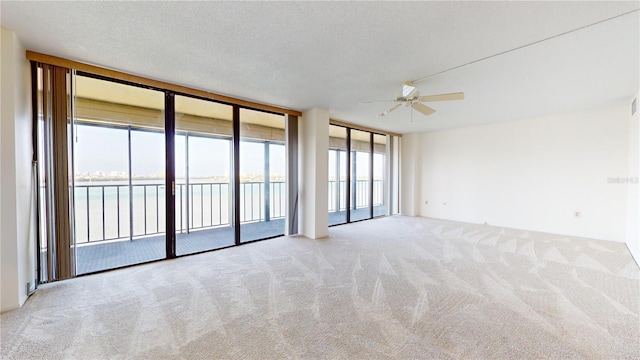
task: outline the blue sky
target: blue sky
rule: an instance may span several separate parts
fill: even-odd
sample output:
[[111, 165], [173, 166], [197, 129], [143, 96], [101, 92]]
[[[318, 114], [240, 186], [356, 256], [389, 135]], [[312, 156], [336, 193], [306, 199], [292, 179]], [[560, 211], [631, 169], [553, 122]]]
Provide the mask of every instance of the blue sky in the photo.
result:
[[[92, 173], [99, 171], [109, 174], [113, 172], [121, 172], [128, 173], [128, 142], [126, 130], [93, 126], [84, 126], [80, 125], [75, 127], [76, 134], [74, 147], [75, 163], [75, 170], [77, 174]], [[226, 140], [189, 136], [189, 155], [190, 175], [194, 177], [215, 176], [228, 176], [230, 172], [230, 141]], [[144, 131], [132, 131], [132, 170], [134, 175], [151, 175], [165, 173], [164, 134]], [[261, 174], [264, 170], [264, 143], [241, 142], [241, 174], [252, 173]], [[283, 145], [273, 144], [270, 147], [270, 171], [272, 175], [285, 175], [285, 154]], [[183, 177], [185, 173], [185, 136], [178, 135], [175, 142], [176, 150], [176, 177]]]
[[[80, 125], [75, 127], [76, 139], [74, 151], [76, 174], [92, 173], [99, 171], [109, 174], [113, 172], [128, 173], [127, 130]], [[229, 140], [190, 136], [189, 141], [189, 169], [191, 177], [228, 176], [230, 172], [230, 160], [231, 146]], [[151, 175], [165, 173], [164, 134], [144, 131], [132, 131], [132, 169], [134, 175]], [[241, 142], [241, 174], [261, 174], [264, 170], [264, 147], [263, 143]], [[272, 175], [285, 175], [285, 150], [283, 145], [273, 144], [270, 147], [270, 171]], [[185, 174], [185, 135], [177, 135], [176, 140], [176, 178], [182, 178]], [[369, 161], [369, 154], [358, 152], [356, 162], [358, 178], [364, 178], [368, 175]], [[384, 157], [377, 154], [374, 158], [374, 178], [382, 180]], [[329, 178], [335, 177], [335, 152], [329, 155]], [[342, 153], [342, 162], [345, 162], [344, 153]], [[343, 164], [341, 174], [345, 170]]]

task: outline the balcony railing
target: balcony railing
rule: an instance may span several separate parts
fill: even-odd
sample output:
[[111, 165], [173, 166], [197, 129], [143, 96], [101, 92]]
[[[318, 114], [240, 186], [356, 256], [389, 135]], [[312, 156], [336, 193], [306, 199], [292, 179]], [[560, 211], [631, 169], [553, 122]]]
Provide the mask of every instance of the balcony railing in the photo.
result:
[[[165, 233], [165, 186], [161, 184], [120, 184], [116, 185], [75, 185], [75, 217], [76, 243], [83, 243], [141, 237]], [[228, 183], [191, 183], [187, 184], [176, 184], [176, 232], [187, 232], [197, 229], [211, 228], [230, 225], [231, 201]], [[240, 185], [240, 222], [243, 223], [283, 218], [285, 214], [285, 182], [270, 182], [268, 200], [265, 195], [265, 182], [245, 182]]]
[[[334, 180], [329, 182], [328, 200], [329, 212], [335, 212], [337, 209], [339, 201], [340, 212], [346, 210], [346, 181], [344, 180], [339, 181], [339, 187], [340, 195], [337, 194], [336, 181]], [[356, 205], [355, 206], [356, 209], [367, 207], [369, 206], [369, 180], [357, 180], [355, 186], [355, 196], [352, 189], [351, 197], [356, 196], [350, 201]], [[384, 199], [384, 195], [383, 180], [373, 180], [373, 207], [383, 205]]]
[[[129, 184], [107, 185], [75, 185], [75, 230], [77, 243], [84, 243], [110, 240], [129, 239], [165, 233], [165, 186], [161, 184], [132, 184], [130, 192]], [[231, 222], [232, 206], [229, 183], [191, 183], [187, 184], [176, 184], [176, 232], [187, 233], [192, 230], [229, 226]], [[266, 203], [265, 182], [244, 182], [240, 188], [240, 222], [244, 223], [279, 219], [285, 217], [285, 182], [270, 182], [268, 200]], [[355, 204], [356, 208], [368, 207], [369, 193], [369, 180], [356, 180]], [[383, 180], [374, 180], [373, 206], [383, 205]], [[337, 202], [336, 181], [329, 181], [329, 212], [336, 211]], [[345, 210], [345, 198], [346, 181], [340, 181], [340, 210]]]

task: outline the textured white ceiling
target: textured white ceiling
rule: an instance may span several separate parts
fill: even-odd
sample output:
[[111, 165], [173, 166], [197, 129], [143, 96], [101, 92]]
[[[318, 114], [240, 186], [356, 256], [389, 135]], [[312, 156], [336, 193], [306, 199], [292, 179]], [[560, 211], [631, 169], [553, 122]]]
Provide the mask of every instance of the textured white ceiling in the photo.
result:
[[459, 69], [419, 83], [417, 88], [424, 94], [465, 91], [465, 101], [431, 103], [438, 112], [428, 117], [415, 114], [411, 125], [409, 108], [401, 108], [385, 118], [375, 118], [388, 104], [357, 104], [361, 101], [391, 99], [397, 95], [403, 81], [413, 80], [610, 18], [640, 8], [640, 2], [279, 2], [19, 2], [1, 1], [1, 26], [15, 32], [28, 49], [241, 98], [304, 111], [313, 107], [327, 108], [335, 119], [402, 133], [424, 131], [511, 120], [627, 103], [639, 88], [639, 12], [633, 13]]

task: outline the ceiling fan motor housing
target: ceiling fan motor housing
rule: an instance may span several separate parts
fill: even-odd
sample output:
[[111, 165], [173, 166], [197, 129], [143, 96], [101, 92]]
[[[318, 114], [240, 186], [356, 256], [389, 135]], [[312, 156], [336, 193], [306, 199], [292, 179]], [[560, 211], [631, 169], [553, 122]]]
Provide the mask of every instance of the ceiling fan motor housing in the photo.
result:
[[413, 96], [409, 98], [400, 96], [400, 97], [395, 98], [395, 100], [393, 101], [400, 103], [402, 106], [407, 107], [413, 104], [414, 103], [419, 101], [419, 94], [417, 91], [416, 94]]

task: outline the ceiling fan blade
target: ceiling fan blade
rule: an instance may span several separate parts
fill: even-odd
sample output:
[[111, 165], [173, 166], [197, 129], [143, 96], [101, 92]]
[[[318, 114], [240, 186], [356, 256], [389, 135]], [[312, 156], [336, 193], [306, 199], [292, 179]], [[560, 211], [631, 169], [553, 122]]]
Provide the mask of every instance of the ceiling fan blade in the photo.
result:
[[401, 104], [397, 104], [390, 108], [386, 111], [378, 115], [378, 117], [382, 117], [387, 115], [391, 112], [395, 110], [399, 107], [401, 106]]
[[412, 105], [413, 109], [414, 109], [427, 116], [435, 112], [435, 110], [423, 104], [419, 103], [415, 103]]
[[410, 98], [411, 97], [415, 94], [416, 90], [416, 88], [417, 87], [413, 86], [412, 82], [408, 81], [403, 83], [402, 97], [406, 98]]
[[421, 96], [419, 97], [419, 101], [424, 102], [439, 101], [458, 100], [463, 100], [464, 98], [464, 93], [462, 92], [456, 92], [458, 93], [441, 94], [433, 95]]

